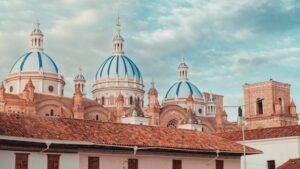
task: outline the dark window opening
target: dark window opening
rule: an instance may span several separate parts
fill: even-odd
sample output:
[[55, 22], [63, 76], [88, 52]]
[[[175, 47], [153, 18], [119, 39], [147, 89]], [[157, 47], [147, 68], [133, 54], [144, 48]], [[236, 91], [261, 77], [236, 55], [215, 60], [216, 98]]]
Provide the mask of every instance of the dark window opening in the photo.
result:
[[105, 105], [105, 97], [103, 96], [101, 100], [101, 104], [104, 105]]
[[15, 165], [15, 169], [28, 169], [28, 154], [16, 153]]
[[224, 161], [222, 160], [216, 160], [216, 169], [224, 169]]
[[12, 92], [13, 92], [13, 86], [10, 86], [9, 91]]
[[128, 169], [138, 169], [138, 159], [128, 159]]
[[99, 157], [88, 157], [88, 169], [99, 169]]
[[133, 98], [134, 97], [130, 96], [129, 103], [131, 105], [133, 105]]
[[268, 160], [267, 163], [268, 169], [275, 169], [275, 160]]
[[202, 109], [201, 108], [198, 110], [199, 114], [202, 114]]
[[283, 112], [283, 103], [282, 98], [279, 98], [280, 110], [280, 112]]
[[182, 169], [182, 161], [180, 160], [173, 160], [172, 167], [172, 169]]
[[96, 115], [96, 119], [98, 122], [99, 118], [99, 115]]
[[50, 116], [54, 116], [54, 110], [52, 108], [50, 111]]
[[48, 88], [49, 92], [53, 92], [54, 91], [54, 87], [50, 85]]
[[177, 128], [177, 120], [171, 120], [167, 125], [168, 128]]
[[59, 169], [59, 157], [61, 156], [57, 155], [48, 155], [47, 169]]
[[258, 115], [262, 115], [263, 113], [263, 99], [257, 99], [256, 103], [257, 113]]

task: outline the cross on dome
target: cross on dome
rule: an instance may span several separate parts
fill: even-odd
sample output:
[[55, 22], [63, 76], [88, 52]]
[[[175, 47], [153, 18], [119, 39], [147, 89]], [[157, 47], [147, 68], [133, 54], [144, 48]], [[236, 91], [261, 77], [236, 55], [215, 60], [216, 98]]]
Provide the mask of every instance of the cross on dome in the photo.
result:
[[121, 35], [121, 29], [120, 18], [118, 14], [117, 21], [117, 25], [116, 23], [117, 31], [117, 35], [115, 35], [115, 37], [113, 39], [113, 54], [120, 54], [120, 55], [124, 54], [123, 48], [124, 46], [124, 40], [122, 36]]

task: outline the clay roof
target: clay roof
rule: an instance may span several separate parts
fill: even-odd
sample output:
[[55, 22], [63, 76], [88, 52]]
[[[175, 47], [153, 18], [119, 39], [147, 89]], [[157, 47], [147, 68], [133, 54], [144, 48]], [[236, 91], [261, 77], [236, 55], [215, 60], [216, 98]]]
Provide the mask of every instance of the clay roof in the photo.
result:
[[[243, 150], [243, 146], [237, 143], [212, 135], [189, 130], [175, 129], [160, 127], [124, 124], [103, 122], [88, 120], [83, 120], [63, 118], [59, 118], [31, 116], [20, 116], [13, 114], [8, 115], [0, 112], [0, 136], [9, 136], [40, 139], [53, 140], [77, 141], [89, 142], [100, 145], [106, 144], [107, 145], [120, 145], [146, 147], [156, 147], [162, 149], [174, 148], [184, 150], [194, 150], [202, 152], [215, 152], [218, 150], [223, 153], [242, 155]], [[250, 154], [260, 153], [260, 151], [247, 147], [246, 151]]]
[[[249, 130], [245, 130], [245, 140], [254, 140], [261, 139], [278, 138], [283, 137], [300, 136], [300, 125], [294, 125], [292, 126], [279, 127], [267, 128], [257, 129]], [[238, 131], [233, 131], [229, 132], [217, 133], [215, 135], [231, 140], [235, 141], [239, 141], [243, 140], [242, 137], [242, 131], [240, 130]]]
[[278, 169], [300, 169], [300, 158], [296, 158], [298, 159], [291, 159], [286, 162], [277, 168]]

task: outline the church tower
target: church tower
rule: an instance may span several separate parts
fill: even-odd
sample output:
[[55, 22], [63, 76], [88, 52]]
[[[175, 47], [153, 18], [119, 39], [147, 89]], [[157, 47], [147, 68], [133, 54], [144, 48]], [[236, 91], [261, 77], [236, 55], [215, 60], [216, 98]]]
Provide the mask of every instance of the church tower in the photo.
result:
[[292, 100], [291, 102], [290, 89], [290, 84], [275, 81], [271, 79], [267, 81], [251, 84], [244, 84], [244, 98], [245, 110], [247, 125], [246, 127], [249, 129], [263, 128], [276, 127], [295, 125], [298, 123], [298, 117], [296, 111], [296, 107]]

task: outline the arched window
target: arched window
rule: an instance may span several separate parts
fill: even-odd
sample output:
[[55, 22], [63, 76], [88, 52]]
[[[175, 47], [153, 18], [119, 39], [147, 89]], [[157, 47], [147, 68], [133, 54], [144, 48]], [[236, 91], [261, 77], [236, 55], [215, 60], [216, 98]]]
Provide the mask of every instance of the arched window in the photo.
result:
[[95, 115], [97, 116], [95, 118], [97, 122], [99, 119], [99, 115]]
[[200, 115], [201, 113], [202, 115], [202, 109], [200, 107], [198, 111]]
[[35, 47], [37, 43], [37, 39], [35, 37]]
[[280, 112], [283, 112], [284, 109], [283, 102], [282, 98], [279, 98], [280, 110]]
[[263, 99], [262, 98], [258, 98], [256, 101], [256, 109], [257, 115], [262, 115], [263, 113]]
[[40, 46], [40, 39], [38, 39], [38, 46]]
[[104, 105], [105, 105], [105, 97], [103, 95], [101, 99], [101, 104]]
[[133, 105], [133, 97], [131, 95], [129, 99], [129, 104], [132, 105]]
[[174, 119], [174, 120], [169, 121], [167, 125], [168, 128], [177, 128], [177, 120]]
[[140, 105], [140, 98], [138, 96], [137, 100], [137, 104]]
[[54, 110], [52, 108], [50, 111], [50, 116], [54, 116]]

